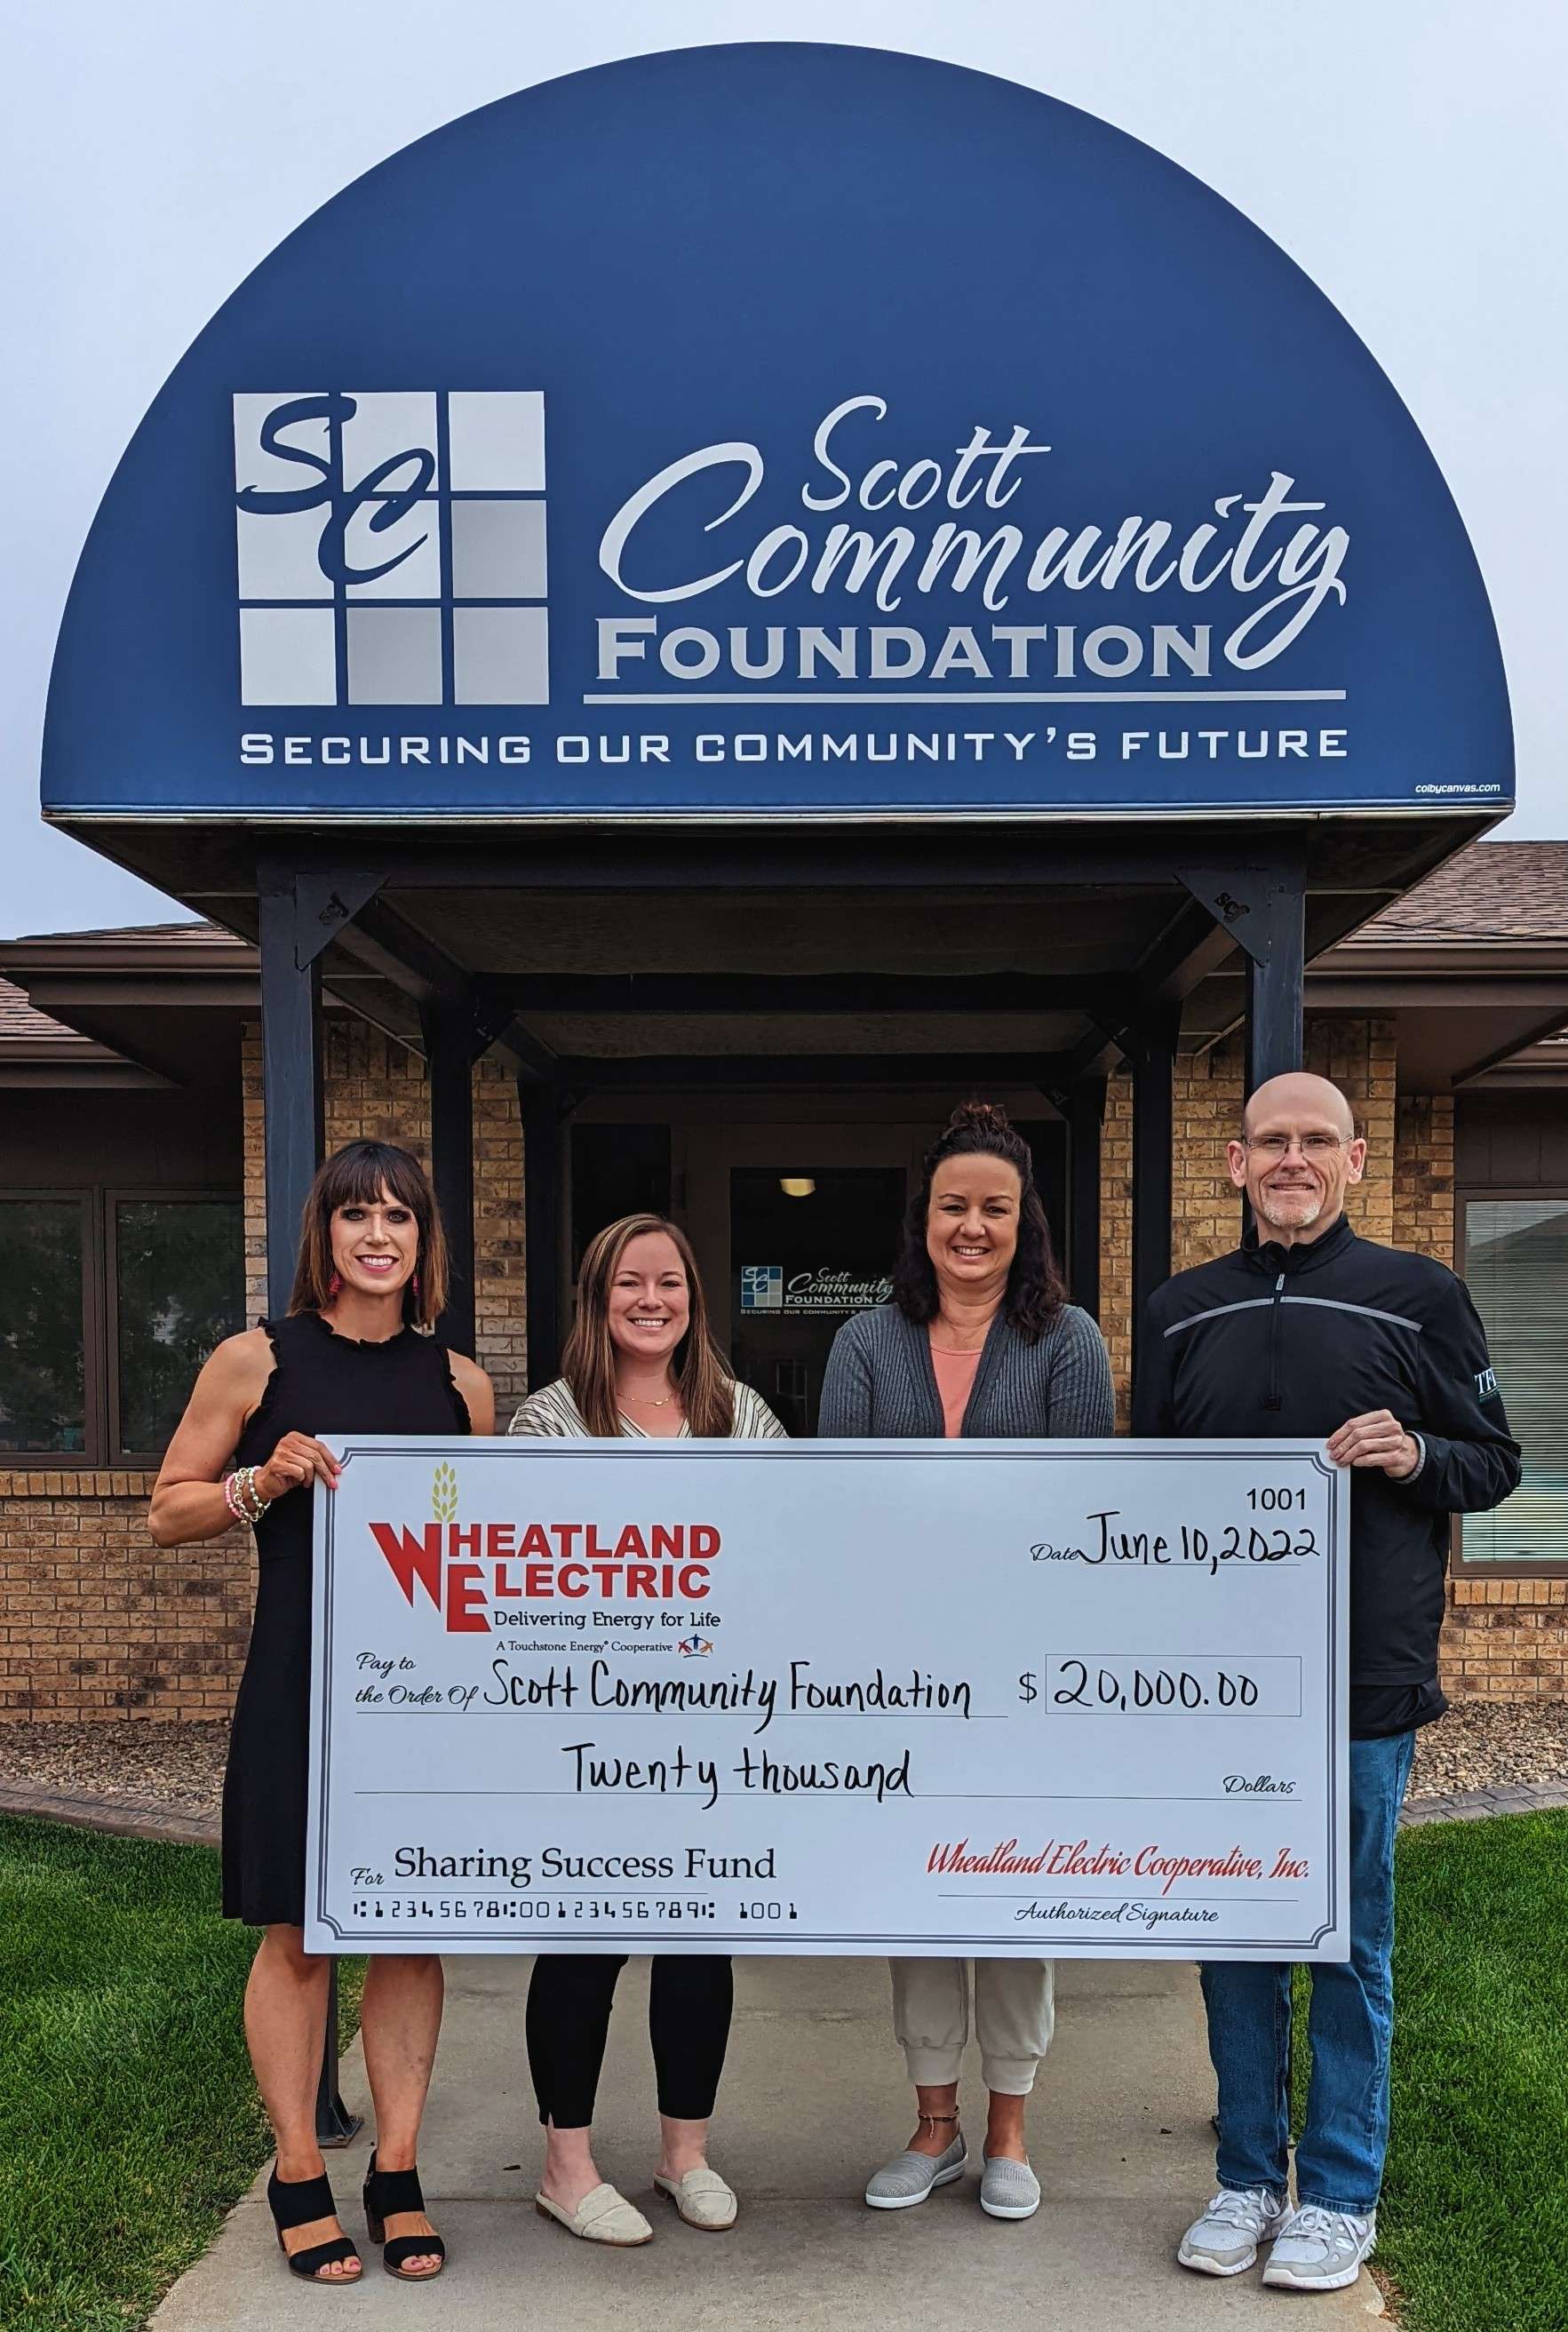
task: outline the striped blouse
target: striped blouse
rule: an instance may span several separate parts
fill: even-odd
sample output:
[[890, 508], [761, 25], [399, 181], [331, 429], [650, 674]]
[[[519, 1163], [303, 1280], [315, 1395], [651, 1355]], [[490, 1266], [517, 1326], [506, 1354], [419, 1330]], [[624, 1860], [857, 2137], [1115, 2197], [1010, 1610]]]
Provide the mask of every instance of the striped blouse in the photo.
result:
[[[508, 1429], [509, 1434], [554, 1438], [588, 1438], [588, 1429], [565, 1379], [559, 1379], [528, 1396], [515, 1412]], [[789, 1438], [781, 1422], [754, 1390], [738, 1381], [733, 1384], [734, 1415], [731, 1438]], [[690, 1438], [690, 1425], [683, 1419], [678, 1437], [652, 1437], [623, 1413], [619, 1420], [623, 1438]]]

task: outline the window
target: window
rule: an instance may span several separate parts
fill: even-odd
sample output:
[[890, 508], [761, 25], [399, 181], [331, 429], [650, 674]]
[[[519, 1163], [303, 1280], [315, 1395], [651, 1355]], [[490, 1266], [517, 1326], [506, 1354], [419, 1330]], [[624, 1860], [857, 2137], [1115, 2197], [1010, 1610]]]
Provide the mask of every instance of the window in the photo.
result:
[[0, 1452], [81, 1455], [86, 1443], [84, 1274], [86, 1202], [76, 1199], [0, 1199]]
[[1465, 1518], [1462, 1554], [1467, 1563], [1535, 1564], [1568, 1562], [1568, 1407], [1563, 1391], [1568, 1381], [1568, 1197], [1487, 1197], [1468, 1199], [1464, 1210], [1464, 1275], [1482, 1319], [1511, 1429], [1524, 1449], [1521, 1487], [1496, 1512]]
[[244, 1324], [243, 1259], [238, 1206], [225, 1200], [136, 1200], [116, 1204], [114, 1238], [118, 1371], [119, 1446], [129, 1451], [162, 1451], [178, 1421], [198, 1369], [217, 1343]]
[[98, 1189], [67, 1196], [0, 1194], [0, 1453], [99, 1467], [150, 1461], [159, 1457], [181, 1414], [196, 1371], [217, 1343], [244, 1325], [243, 1220], [239, 1201], [212, 1194], [121, 1193]]

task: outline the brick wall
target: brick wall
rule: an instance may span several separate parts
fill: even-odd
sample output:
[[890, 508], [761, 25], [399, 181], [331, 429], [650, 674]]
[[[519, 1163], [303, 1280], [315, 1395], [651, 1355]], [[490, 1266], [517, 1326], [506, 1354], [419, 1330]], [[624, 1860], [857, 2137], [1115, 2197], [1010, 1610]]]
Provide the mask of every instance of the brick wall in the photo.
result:
[[[155, 1548], [145, 1528], [150, 1474], [0, 1470], [0, 1719], [206, 1718], [227, 1716], [244, 1662], [253, 1597], [253, 1557], [249, 1533], [237, 1530], [193, 1548]], [[502, 1425], [525, 1388], [521, 1130], [514, 1085], [499, 1062], [481, 1061], [474, 1080], [477, 1354], [493, 1377]], [[397, 1142], [428, 1162], [428, 1118], [424, 1063], [362, 1024], [331, 1023], [327, 1036], [326, 1127], [329, 1149], [362, 1136]], [[253, 1322], [267, 1310], [259, 1031], [247, 1029], [243, 1047], [244, 1177], [247, 1315]]]
[[146, 1511], [153, 1477], [136, 1472], [0, 1471], [0, 1719], [221, 1718], [228, 1714], [249, 1634], [253, 1571], [249, 1534], [235, 1529], [198, 1547], [158, 1550], [147, 1534]]
[[[0, 1470], [0, 1718], [216, 1717], [228, 1711], [246, 1644], [254, 1572], [248, 1534], [236, 1531], [197, 1548], [159, 1552], [145, 1534], [148, 1476]], [[1307, 1064], [1345, 1088], [1371, 1145], [1367, 1175], [1353, 1199], [1353, 1219], [1368, 1236], [1451, 1257], [1454, 1116], [1448, 1099], [1395, 1098], [1393, 1027], [1382, 1020], [1320, 1015], [1307, 1023]], [[523, 1144], [514, 1087], [500, 1063], [482, 1061], [474, 1073], [477, 1354], [494, 1378], [502, 1422], [525, 1387]], [[1461, 1577], [1453, 1582], [1443, 1653], [1445, 1683], [1457, 1698], [1568, 1697], [1568, 1582]], [[1176, 1066], [1172, 1257], [1178, 1270], [1224, 1250], [1238, 1235], [1239, 1209], [1226, 1176], [1224, 1148], [1241, 1109], [1241, 1052], [1236, 1038]], [[363, 1136], [397, 1141], [428, 1161], [428, 1113], [423, 1062], [360, 1023], [329, 1025], [326, 1102], [329, 1146]], [[1123, 1422], [1131, 1355], [1132, 1081], [1124, 1074], [1110, 1080], [1102, 1152], [1102, 1313]], [[266, 1310], [261, 1075], [257, 1032], [247, 1031], [243, 1056], [247, 1307], [253, 1319]]]
[[[502, 1424], [526, 1390], [522, 1130], [514, 1082], [501, 1062], [484, 1058], [476, 1065], [473, 1080], [476, 1356], [492, 1377]], [[329, 1152], [357, 1138], [396, 1142], [429, 1165], [429, 1117], [425, 1062], [362, 1022], [329, 1022], [325, 1069], [326, 1146]], [[253, 1320], [267, 1311], [262, 1078], [259, 1028], [244, 1030], [242, 1055], [248, 1311]]]
[[[1173, 1085], [1172, 1269], [1184, 1270], [1226, 1251], [1240, 1236], [1240, 1203], [1229, 1182], [1225, 1147], [1239, 1125], [1243, 1094], [1243, 1054], [1238, 1035], [1202, 1053], [1178, 1056]], [[1391, 1021], [1325, 1016], [1309, 1018], [1305, 1033], [1305, 1066], [1338, 1085], [1350, 1100], [1370, 1147], [1366, 1171], [1349, 1205], [1353, 1221], [1368, 1238], [1387, 1241], [1394, 1236], [1396, 1115], [1394, 1026]], [[1130, 1396], [1132, 1314], [1133, 1097], [1129, 1073], [1110, 1079], [1102, 1142], [1101, 1205], [1101, 1318], [1116, 1383], [1119, 1420], [1126, 1426]], [[1451, 1104], [1443, 1104], [1448, 1112], [1450, 1189], [1452, 1131]]]
[[1568, 1579], [1489, 1579], [1471, 1573], [1450, 1578], [1448, 1615], [1444, 1628], [1440, 1664], [1441, 1681], [1449, 1697], [1497, 1701], [1568, 1698]]
[[1449, 1096], [1404, 1096], [1399, 1101], [1394, 1194], [1394, 1244], [1429, 1254], [1452, 1266], [1455, 1248], [1454, 1188], [1454, 1100]]
[[1108, 1349], [1115, 1388], [1119, 1425], [1124, 1431], [1128, 1421], [1132, 1352], [1132, 1266], [1133, 1104], [1131, 1075], [1123, 1070], [1108, 1080], [1101, 1142], [1100, 1237], [1101, 1252], [1099, 1322]]
[[[1396, 1096], [1394, 1028], [1388, 1020], [1315, 1015], [1305, 1025], [1305, 1066], [1342, 1086], [1370, 1143], [1366, 1172], [1349, 1202], [1353, 1222], [1366, 1237], [1434, 1255], [1451, 1265], [1454, 1249], [1454, 1106], [1451, 1097]], [[1441, 1658], [1444, 1684], [1451, 1696], [1495, 1700], [1568, 1697], [1568, 1581], [1493, 1581], [1468, 1575], [1451, 1579]], [[1201, 1055], [1179, 1056], [1174, 1083], [1172, 1267], [1180, 1270], [1209, 1259], [1236, 1243], [1240, 1209], [1229, 1182], [1224, 1147], [1239, 1121], [1243, 1083], [1241, 1041], [1236, 1037]], [[1116, 1381], [1119, 1422], [1127, 1426], [1131, 1365], [1132, 1080], [1123, 1073], [1109, 1084], [1102, 1150], [1102, 1322]]]

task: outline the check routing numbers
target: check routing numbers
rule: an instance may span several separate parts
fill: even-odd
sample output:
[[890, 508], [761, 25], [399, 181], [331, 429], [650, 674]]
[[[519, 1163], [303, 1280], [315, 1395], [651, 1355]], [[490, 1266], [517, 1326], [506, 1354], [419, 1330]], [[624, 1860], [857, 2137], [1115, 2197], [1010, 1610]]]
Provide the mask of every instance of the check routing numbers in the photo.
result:
[[[327, 1892], [359, 1941], [439, 1929], [522, 1951], [583, 1934], [679, 1934], [789, 1950], [805, 1926], [847, 1948], [868, 1925], [888, 1939], [986, 1926], [1076, 1931], [1105, 1921], [1147, 1935], [1279, 1944], [1283, 1925], [1319, 1929], [1334, 1830], [1327, 1819], [1336, 1485], [1319, 1454], [1294, 1445], [1176, 1452], [1120, 1446], [974, 1458], [829, 1445], [643, 1452], [630, 1467], [585, 1451], [517, 1472], [492, 1445], [455, 1446], [439, 1464], [386, 1442], [346, 1467], [333, 1520], [331, 1648], [320, 1797], [331, 1802]], [[869, 1916], [865, 1897], [885, 1852], [889, 1893]]]

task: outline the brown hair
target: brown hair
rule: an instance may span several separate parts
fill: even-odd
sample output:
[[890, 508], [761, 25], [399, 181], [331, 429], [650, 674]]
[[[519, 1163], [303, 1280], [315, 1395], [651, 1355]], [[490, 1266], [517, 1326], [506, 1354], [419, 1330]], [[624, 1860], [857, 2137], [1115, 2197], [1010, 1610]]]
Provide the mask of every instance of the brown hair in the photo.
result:
[[904, 1221], [902, 1247], [893, 1276], [893, 1298], [906, 1317], [919, 1324], [929, 1323], [940, 1308], [935, 1272], [926, 1244], [932, 1184], [938, 1167], [951, 1156], [978, 1153], [994, 1156], [1011, 1165], [1018, 1175], [1021, 1191], [1018, 1238], [1004, 1299], [1006, 1314], [1028, 1343], [1037, 1343], [1066, 1301], [1066, 1289], [1056, 1259], [1047, 1220], [1035, 1183], [1032, 1153], [1000, 1106], [970, 1100], [955, 1108], [946, 1129], [923, 1157], [921, 1182], [912, 1196]]
[[584, 1254], [578, 1278], [576, 1316], [562, 1358], [562, 1373], [591, 1436], [616, 1438], [621, 1430], [616, 1394], [615, 1349], [608, 1325], [608, 1294], [629, 1242], [642, 1236], [662, 1232], [674, 1242], [685, 1274], [690, 1303], [689, 1327], [672, 1357], [671, 1371], [692, 1435], [703, 1438], [730, 1438], [733, 1429], [734, 1386], [711, 1333], [704, 1295], [693, 1251], [684, 1231], [665, 1218], [645, 1211], [612, 1222], [593, 1238]]
[[414, 1215], [418, 1233], [416, 1272], [404, 1289], [404, 1318], [420, 1327], [431, 1328], [445, 1305], [448, 1277], [447, 1247], [431, 1182], [419, 1162], [404, 1149], [379, 1142], [359, 1140], [336, 1152], [317, 1171], [302, 1210], [298, 1259], [289, 1314], [320, 1313], [331, 1300], [332, 1260], [330, 1226], [333, 1214], [343, 1206], [377, 1204], [383, 1191]]

